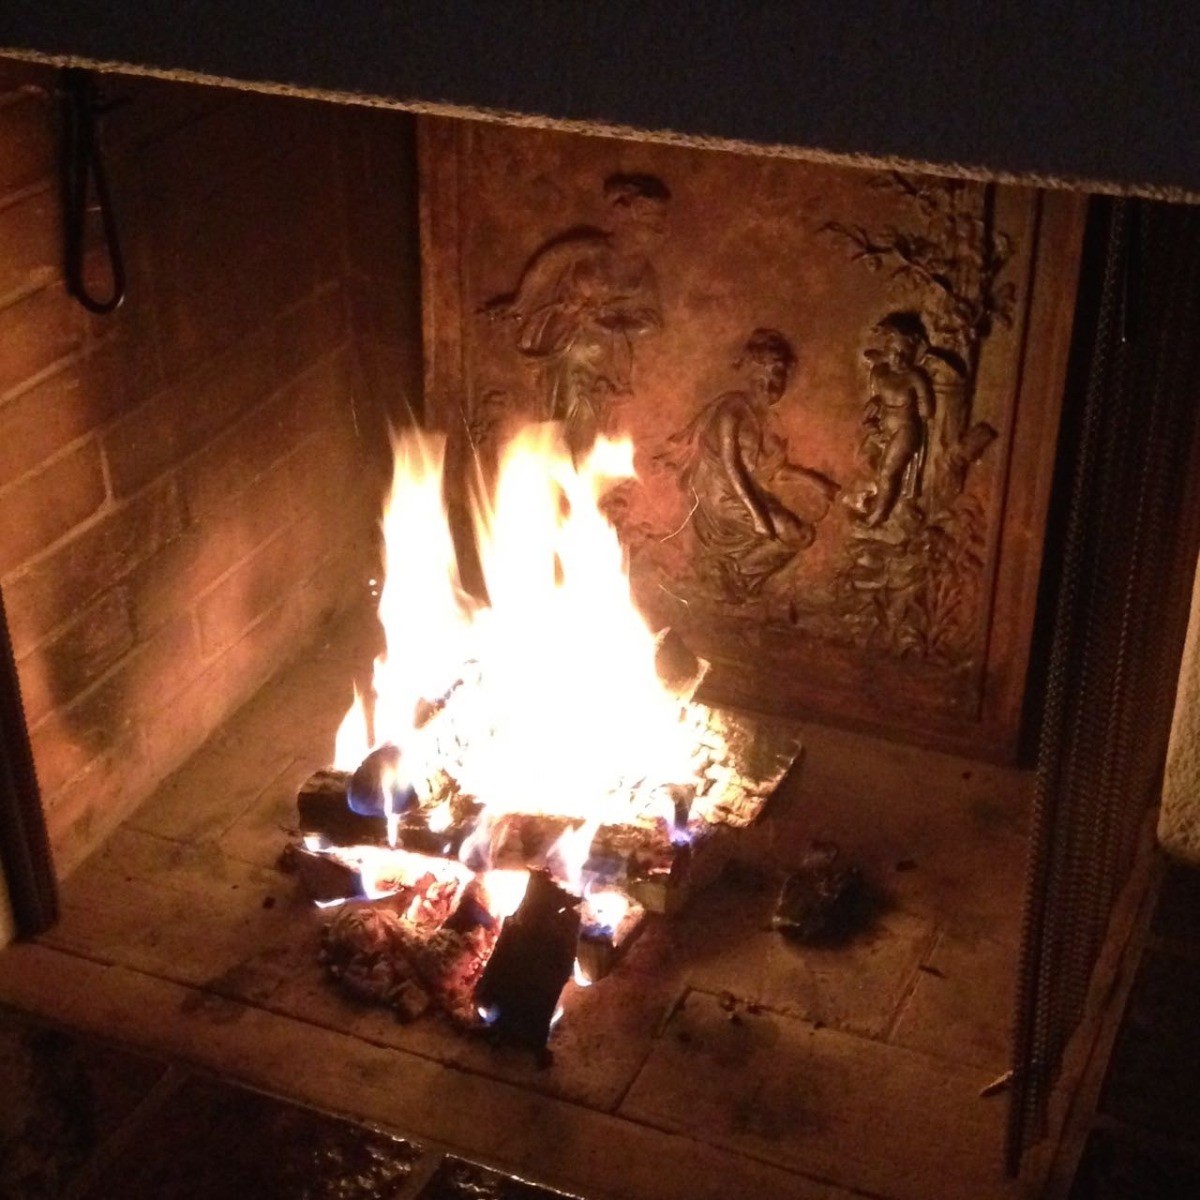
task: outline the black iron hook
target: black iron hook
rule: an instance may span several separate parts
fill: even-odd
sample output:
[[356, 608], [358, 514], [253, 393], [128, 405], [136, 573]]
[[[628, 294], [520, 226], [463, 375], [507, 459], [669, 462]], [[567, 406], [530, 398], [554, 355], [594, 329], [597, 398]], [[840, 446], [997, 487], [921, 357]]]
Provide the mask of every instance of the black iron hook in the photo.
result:
[[[59, 78], [59, 91], [62, 114], [61, 189], [64, 248], [64, 271], [67, 290], [88, 311], [101, 315], [110, 314], [120, 306], [126, 295], [125, 268], [97, 131], [97, 119], [115, 105], [100, 101], [91, 73], [79, 68], [63, 68]], [[88, 291], [84, 278], [84, 246], [90, 191], [94, 191], [96, 208], [100, 215], [112, 282], [111, 295], [101, 300]]]

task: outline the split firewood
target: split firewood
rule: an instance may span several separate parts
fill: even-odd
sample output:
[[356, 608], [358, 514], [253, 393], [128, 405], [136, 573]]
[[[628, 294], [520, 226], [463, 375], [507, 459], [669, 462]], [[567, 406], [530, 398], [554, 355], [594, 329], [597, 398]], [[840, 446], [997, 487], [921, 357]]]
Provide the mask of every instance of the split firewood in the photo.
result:
[[286, 870], [297, 874], [306, 894], [317, 904], [327, 904], [346, 899], [363, 897], [365, 894], [361, 872], [356, 866], [337, 857], [293, 844], [286, 847], [279, 864]]
[[506, 919], [475, 993], [475, 1002], [483, 1020], [499, 1037], [537, 1048], [545, 1047], [563, 988], [572, 975], [580, 930], [579, 898], [558, 887], [545, 872], [531, 871], [526, 894], [514, 914]]
[[457, 905], [459, 897], [471, 878], [470, 872], [457, 862], [395, 848], [372, 846], [351, 848], [293, 845], [286, 851], [283, 865], [297, 874], [310, 898], [319, 903], [361, 898], [392, 898], [397, 911], [405, 911], [412, 921], [434, 927], [443, 923]]
[[581, 826], [582, 820], [542, 814], [508, 813], [491, 820], [489, 827], [489, 866], [498, 868], [544, 867], [555, 845], [565, 832]]
[[[385, 815], [361, 815], [350, 808], [351, 773], [326, 768], [316, 772], [300, 787], [297, 796], [298, 822], [302, 833], [318, 835], [330, 845], [345, 847], [387, 844], [388, 823]], [[463, 840], [474, 826], [479, 806], [470, 798], [452, 791], [448, 780], [443, 795], [451, 805], [449, 827], [434, 831], [428, 823], [433, 804], [411, 809], [402, 814], [396, 832], [398, 845], [413, 851], [452, 857], [456, 856]]]

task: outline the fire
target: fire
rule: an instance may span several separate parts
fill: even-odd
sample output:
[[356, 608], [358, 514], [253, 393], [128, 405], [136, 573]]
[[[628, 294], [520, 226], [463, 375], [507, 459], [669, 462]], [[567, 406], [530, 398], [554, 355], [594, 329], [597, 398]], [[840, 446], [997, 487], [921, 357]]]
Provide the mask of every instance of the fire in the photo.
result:
[[500, 920], [512, 915], [517, 909], [525, 895], [528, 886], [529, 878], [527, 870], [497, 869], [485, 872], [482, 881], [488, 910], [493, 917]]
[[368, 719], [364, 700], [356, 684], [354, 688], [352, 705], [342, 722], [336, 734], [332, 765], [339, 770], [354, 771], [371, 750], [371, 741]]
[[454, 546], [443, 499], [444, 439], [412, 432], [393, 438], [394, 463], [393, 482], [382, 524], [387, 564], [377, 607], [387, 647], [374, 664], [374, 746], [390, 742], [409, 750], [418, 702], [441, 696], [454, 681], [460, 666], [471, 657], [469, 644], [472, 604], [461, 587]]
[[[651, 632], [632, 602], [626, 556], [602, 505], [609, 488], [633, 477], [632, 444], [600, 438], [586, 459], [576, 462], [555, 425], [531, 425], [506, 445], [487, 488], [480, 465], [457, 534], [473, 534], [481, 597], [465, 590], [447, 510], [444, 440], [412, 431], [394, 438], [394, 483], [383, 521], [386, 567], [378, 605], [384, 640], [366, 696], [357, 693], [336, 738], [335, 771], [316, 771], [299, 795], [301, 815], [322, 831], [293, 852], [312, 898], [335, 904], [340, 890], [349, 897], [322, 934], [322, 962], [350, 993], [393, 1006], [402, 1019], [414, 1019], [434, 1001], [456, 1021], [492, 1027], [496, 1036], [543, 1047], [572, 968], [580, 987], [605, 977], [642, 927], [647, 909], [666, 912], [695, 881], [697, 850], [715, 824], [743, 824], [762, 808], [765, 775], [736, 773], [731, 753], [746, 731], [691, 699], [707, 668], [674, 632]], [[768, 760], [773, 785], [795, 760], [797, 747], [790, 738]]]
[[[423, 800], [431, 797], [430, 780], [445, 765], [461, 791], [485, 807], [478, 834], [500, 813], [548, 813], [584, 822], [584, 830], [637, 817], [630, 798], [652, 794], [654, 784], [689, 778], [694, 744], [683, 723], [680, 701], [661, 684], [655, 670], [655, 636], [632, 604], [625, 554], [599, 503], [613, 483], [633, 477], [632, 444], [600, 438], [587, 460], [574, 464], [557, 425], [524, 427], [504, 448], [491, 495], [475, 495], [470, 513], [488, 599], [481, 603], [463, 590], [444, 498], [444, 441], [413, 430], [395, 437], [394, 483], [383, 521], [386, 561], [378, 611], [387, 647], [374, 664], [372, 713], [357, 695], [337, 738], [336, 763], [351, 771], [370, 749], [390, 743], [400, 748], [405, 783]], [[577, 889], [588, 844], [577, 834], [560, 846], [564, 877]], [[449, 814], [440, 806], [432, 823], [445, 827]], [[445, 704], [444, 717], [428, 720], [430, 709]], [[469, 850], [480, 858], [477, 837]]]
[[[413, 430], [394, 439], [394, 481], [383, 519], [385, 570], [378, 603], [385, 647], [375, 661], [370, 694], [355, 697], [337, 735], [334, 760], [345, 781], [345, 803], [358, 818], [385, 818], [388, 846], [304, 846], [310, 856], [330, 855], [329, 872], [365, 902], [384, 901], [368, 920], [354, 907], [344, 909], [329, 927], [329, 959], [358, 992], [382, 993], [405, 1009], [422, 1004], [405, 981], [417, 976], [450, 1010], [492, 1026], [503, 1035], [542, 1042], [563, 1011], [552, 1008], [573, 964], [582, 987], [608, 973], [626, 917], [644, 912], [619, 891], [597, 885], [633, 860], [599, 833], [609, 826], [665, 847], [687, 826], [697, 755], [696, 711], [659, 677], [659, 640], [632, 603], [625, 552], [601, 505], [613, 484], [633, 477], [632, 443], [599, 439], [586, 460], [575, 462], [557, 425], [531, 425], [520, 431], [503, 450], [490, 491], [477, 480], [467, 508], [486, 599], [467, 595], [445, 502], [445, 441]], [[527, 971], [531, 940], [548, 954], [549, 971]]]

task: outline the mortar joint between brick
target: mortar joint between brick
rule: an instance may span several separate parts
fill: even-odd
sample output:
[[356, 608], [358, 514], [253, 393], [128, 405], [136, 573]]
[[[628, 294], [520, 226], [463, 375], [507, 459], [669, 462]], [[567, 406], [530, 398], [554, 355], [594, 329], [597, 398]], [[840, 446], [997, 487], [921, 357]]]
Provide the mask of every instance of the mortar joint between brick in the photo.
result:
[[[19, 398], [23, 395], [41, 385], [56, 374], [63, 372], [86, 357], [84, 344], [70, 351], [33, 374], [23, 379], [17, 384], [0, 394], [0, 407]], [[23, 299], [41, 289], [39, 288], [22, 296]]]
[[0, 194], [0, 213], [13, 206], [44, 193], [50, 192], [55, 182], [51, 177], [47, 176], [24, 185], [14, 188], [7, 192]]

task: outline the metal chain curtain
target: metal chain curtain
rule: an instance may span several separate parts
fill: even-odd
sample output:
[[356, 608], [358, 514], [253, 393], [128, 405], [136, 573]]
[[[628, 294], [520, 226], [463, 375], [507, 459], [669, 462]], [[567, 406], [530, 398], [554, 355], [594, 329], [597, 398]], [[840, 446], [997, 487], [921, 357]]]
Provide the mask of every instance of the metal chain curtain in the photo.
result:
[[1158, 796], [1200, 533], [1200, 456], [1197, 451], [1200, 398], [1200, 208], [1119, 200], [1094, 202], [1080, 297], [1092, 296], [1092, 313], [1082, 307], [1076, 339], [1060, 478], [1064, 514], [1037, 752], [1036, 789], [1023, 953], [1018, 992], [1006, 1165], [1015, 1175], [1024, 1152], [1046, 1129], [1048, 1099], [1070, 1037], [1077, 1026], [1116, 899], [1129, 874], [1144, 814]]

